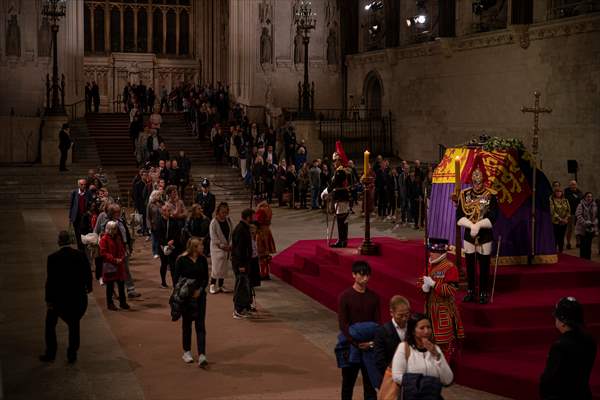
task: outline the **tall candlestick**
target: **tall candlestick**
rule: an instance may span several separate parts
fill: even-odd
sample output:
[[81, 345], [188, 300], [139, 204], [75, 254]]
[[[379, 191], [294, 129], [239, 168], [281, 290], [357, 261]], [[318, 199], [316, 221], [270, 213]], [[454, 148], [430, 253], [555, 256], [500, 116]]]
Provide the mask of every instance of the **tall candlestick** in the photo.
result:
[[368, 173], [369, 165], [369, 158], [370, 152], [367, 150], [365, 150], [364, 155], [364, 176], [366, 177]]
[[456, 156], [454, 161], [455, 161], [454, 167], [455, 169], [455, 190], [457, 191], [457, 195], [460, 191], [461, 187], [461, 181], [460, 160], [460, 156]]
[[[461, 280], [464, 281], [464, 271], [460, 268], [462, 263], [462, 241], [461, 230], [460, 226], [456, 225], [455, 244], [455, 249], [456, 259], [455, 263], [459, 270], [461, 276]], [[459, 200], [461, 189], [461, 185], [460, 156], [456, 156], [454, 160], [455, 176], [455, 189], [453, 197], [456, 203], [456, 206], [459, 207]]]

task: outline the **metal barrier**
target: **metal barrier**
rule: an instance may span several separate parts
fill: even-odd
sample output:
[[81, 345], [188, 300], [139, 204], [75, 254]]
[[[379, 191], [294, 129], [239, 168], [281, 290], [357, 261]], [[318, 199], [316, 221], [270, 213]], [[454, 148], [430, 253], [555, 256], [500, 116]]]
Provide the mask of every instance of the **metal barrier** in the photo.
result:
[[335, 151], [335, 144], [338, 140], [342, 141], [345, 153], [349, 156], [360, 156], [367, 148], [372, 154], [388, 156], [393, 155], [393, 120], [391, 112], [378, 118], [352, 119], [324, 120], [319, 121], [319, 138], [323, 144], [324, 155], [330, 154]]
[[77, 119], [85, 117], [86, 112], [85, 105], [85, 99], [83, 99], [70, 104], [65, 105], [65, 109], [69, 118], [69, 120], [77, 120]]

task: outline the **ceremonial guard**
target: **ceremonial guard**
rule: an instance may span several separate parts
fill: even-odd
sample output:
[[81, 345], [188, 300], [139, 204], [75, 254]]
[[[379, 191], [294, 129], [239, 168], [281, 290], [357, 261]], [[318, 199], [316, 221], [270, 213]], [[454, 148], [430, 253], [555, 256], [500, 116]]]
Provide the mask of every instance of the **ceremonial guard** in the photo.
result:
[[476, 302], [476, 264], [479, 263], [479, 304], [486, 304], [489, 298], [490, 255], [492, 250], [493, 234], [492, 229], [497, 217], [498, 209], [497, 199], [494, 192], [484, 186], [485, 179], [483, 166], [480, 157], [475, 162], [471, 175], [472, 187], [461, 191], [456, 212], [457, 226], [465, 228], [463, 246], [465, 253], [468, 283], [468, 292], [462, 301], [467, 302]]
[[440, 346], [448, 363], [457, 349], [457, 340], [464, 338], [464, 330], [459, 311], [454, 299], [459, 283], [459, 275], [458, 270], [454, 263], [447, 259], [446, 255], [449, 240], [430, 238], [428, 246], [429, 250], [429, 257], [426, 274], [418, 280], [418, 285], [426, 295], [425, 312], [431, 320], [435, 343]]
[[348, 184], [348, 173], [345, 167], [342, 158], [338, 152], [334, 152], [332, 158], [334, 165], [334, 173], [330, 183], [326, 189], [322, 192], [321, 197], [324, 200], [329, 200], [328, 204], [333, 204], [333, 211], [336, 216], [338, 229], [338, 241], [330, 247], [343, 248], [347, 247], [348, 233], [348, 226], [347, 219], [350, 209], [349, 207], [350, 195]]

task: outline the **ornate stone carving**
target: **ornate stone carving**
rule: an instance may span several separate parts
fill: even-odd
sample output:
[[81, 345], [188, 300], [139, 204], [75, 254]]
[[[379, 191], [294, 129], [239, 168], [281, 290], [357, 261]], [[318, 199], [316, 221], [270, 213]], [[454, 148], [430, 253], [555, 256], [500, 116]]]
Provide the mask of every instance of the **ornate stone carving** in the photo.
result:
[[301, 64], [305, 61], [304, 60], [303, 38], [299, 27], [296, 30], [296, 34], [294, 37], [294, 56], [293, 58], [294, 64]]
[[13, 14], [14, 15], [10, 15], [6, 31], [6, 55], [20, 57], [21, 55], [21, 38], [20, 29], [17, 18], [17, 15]]
[[260, 64], [272, 64], [272, 41], [270, 33], [268, 28], [263, 27], [260, 39]]
[[327, 61], [328, 65], [338, 65], [337, 44], [337, 34], [335, 28], [329, 28], [329, 34], [327, 38]]
[[37, 51], [38, 57], [49, 57], [51, 49], [51, 35], [50, 26], [47, 18], [43, 18], [38, 32], [38, 42]]
[[263, 0], [259, 5], [259, 20], [260, 24], [264, 24], [268, 25], [272, 23], [273, 19], [273, 7], [269, 0]]

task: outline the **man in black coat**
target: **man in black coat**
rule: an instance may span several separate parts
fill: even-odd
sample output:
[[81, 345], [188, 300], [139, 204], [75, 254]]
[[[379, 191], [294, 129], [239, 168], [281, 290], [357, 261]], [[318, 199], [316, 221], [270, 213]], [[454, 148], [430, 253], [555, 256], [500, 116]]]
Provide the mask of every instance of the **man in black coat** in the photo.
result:
[[61, 131], [59, 133], [59, 142], [60, 158], [60, 162], [59, 171], [69, 171], [66, 167], [66, 163], [69, 149], [70, 149], [72, 144], [72, 140], [70, 136], [70, 131], [69, 124], [65, 123], [62, 127]]
[[94, 108], [94, 112], [97, 113], [99, 112], [100, 99], [99, 88], [98, 84], [94, 81], [92, 83], [91, 92], [90, 92], [92, 97]]
[[383, 376], [387, 367], [390, 366], [398, 344], [405, 339], [407, 322], [410, 316], [410, 303], [404, 296], [395, 295], [390, 300], [390, 315], [392, 319], [378, 328], [374, 340], [374, 351], [376, 366]]
[[236, 278], [235, 288], [233, 297], [234, 307], [233, 318], [238, 319], [247, 317], [251, 307], [252, 299], [248, 276], [253, 253], [250, 226], [254, 212], [252, 209], [245, 209], [241, 215], [241, 220], [232, 232], [232, 265]]
[[540, 399], [545, 400], [566, 400], [570, 399], [591, 400], [592, 395], [589, 383], [591, 372], [594, 365], [597, 348], [594, 338], [584, 330], [583, 307], [574, 297], [564, 297], [557, 303], [554, 313], [556, 327], [561, 334], [560, 338], [552, 346], [548, 355], [546, 367], [540, 378]]
[[60, 231], [58, 238], [59, 250], [47, 257], [47, 276], [45, 298], [47, 305], [47, 311], [45, 325], [46, 352], [39, 357], [42, 362], [51, 362], [55, 360], [57, 348], [56, 327], [59, 317], [68, 325], [69, 333], [69, 343], [67, 351], [67, 358], [69, 363], [74, 363], [77, 358], [77, 353], [80, 343], [80, 320], [83, 316], [87, 308], [87, 294], [92, 291], [92, 276], [88, 259], [84, 253], [70, 247], [70, 237], [68, 232]]

